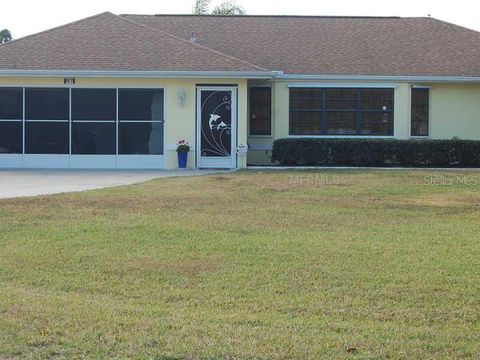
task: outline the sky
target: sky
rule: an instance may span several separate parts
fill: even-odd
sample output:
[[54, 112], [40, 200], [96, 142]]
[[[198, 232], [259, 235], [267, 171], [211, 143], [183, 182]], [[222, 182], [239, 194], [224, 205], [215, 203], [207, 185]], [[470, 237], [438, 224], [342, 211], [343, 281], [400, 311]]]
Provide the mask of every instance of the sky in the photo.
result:
[[[480, 31], [480, 5], [478, 0], [458, 0], [454, 1], [440, 0], [403, 0], [399, 1], [379, 0], [344, 0], [340, 1], [302, 0], [237, 0], [236, 2], [244, 7], [248, 14], [254, 15], [261, 14], [288, 15], [338, 15], [361, 16], [425, 16], [429, 14], [433, 17]], [[10, 30], [14, 38], [18, 38], [106, 11], [118, 14], [130, 13], [135, 14], [176, 14], [191, 13], [194, 0], [86, 0], [80, 1], [58, 0], [27, 1], [23, 0], [13, 0], [2, 3], [0, 14], [0, 30], [6, 28]], [[212, 7], [221, 2], [221, 0], [212, 0]]]

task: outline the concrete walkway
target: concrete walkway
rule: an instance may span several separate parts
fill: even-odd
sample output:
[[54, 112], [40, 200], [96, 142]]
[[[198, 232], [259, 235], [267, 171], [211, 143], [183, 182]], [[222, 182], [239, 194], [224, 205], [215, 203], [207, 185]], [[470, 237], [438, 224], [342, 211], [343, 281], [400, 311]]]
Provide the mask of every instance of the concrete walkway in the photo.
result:
[[73, 192], [126, 185], [139, 183], [158, 178], [193, 176], [204, 175], [220, 171], [198, 170], [132, 170], [128, 171], [118, 170], [0, 170], [0, 198], [8, 198], [32, 196], [54, 194], [68, 192]]

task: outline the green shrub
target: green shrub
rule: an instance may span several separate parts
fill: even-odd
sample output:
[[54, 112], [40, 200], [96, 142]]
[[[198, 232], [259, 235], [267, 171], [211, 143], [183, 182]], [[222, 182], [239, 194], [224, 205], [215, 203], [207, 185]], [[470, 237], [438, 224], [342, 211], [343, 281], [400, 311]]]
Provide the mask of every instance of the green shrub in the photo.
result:
[[274, 142], [272, 156], [272, 161], [284, 166], [350, 166], [373, 167], [403, 166], [410, 167], [480, 167], [480, 141], [460, 140], [456, 139], [448, 140], [392, 140], [370, 139], [279, 139]]

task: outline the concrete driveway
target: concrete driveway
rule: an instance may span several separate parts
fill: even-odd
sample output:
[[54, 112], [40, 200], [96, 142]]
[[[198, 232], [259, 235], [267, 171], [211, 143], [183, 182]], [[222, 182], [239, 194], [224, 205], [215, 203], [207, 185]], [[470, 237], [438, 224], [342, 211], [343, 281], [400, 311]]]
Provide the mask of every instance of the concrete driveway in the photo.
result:
[[197, 170], [133, 170], [129, 171], [115, 170], [0, 170], [0, 198], [8, 198], [32, 196], [81, 191], [95, 189], [134, 184], [157, 178], [161, 178], [185, 176], [193, 176], [210, 174], [219, 171]]

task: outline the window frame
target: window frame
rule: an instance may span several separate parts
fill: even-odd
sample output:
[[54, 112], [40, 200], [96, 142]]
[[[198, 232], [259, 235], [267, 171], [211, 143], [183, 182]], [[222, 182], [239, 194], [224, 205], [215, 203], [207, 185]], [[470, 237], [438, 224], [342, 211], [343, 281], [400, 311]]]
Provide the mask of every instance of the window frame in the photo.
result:
[[[427, 86], [412, 86], [410, 90], [410, 137], [416, 139], [423, 139], [430, 138], [431, 134], [431, 87]], [[413, 134], [413, 122], [414, 124], [413, 115], [413, 94], [415, 90], [425, 91], [428, 92], [427, 101], [427, 115], [426, 119], [427, 129], [427, 133], [424, 135]]]
[[[248, 136], [256, 138], [271, 138], [273, 135], [273, 90], [272, 86], [268, 85], [249, 85], [248, 103], [249, 107], [248, 112], [249, 116], [248, 127]], [[270, 95], [270, 109], [269, 130], [269, 134], [256, 134], [252, 133], [252, 105], [251, 107], [252, 102], [251, 93], [252, 89], [256, 89], [258, 88], [265, 89], [269, 89]]]
[[[369, 138], [378, 139], [385, 138], [390, 139], [395, 137], [395, 91], [398, 85], [392, 84], [358, 84], [353, 85], [347, 84], [297, 84], [288, 86], [289, 94], [289, 104], [288, 137], [295, 138]], [[327, 134], [328, 128], [327, 116], [329, 112], [343, 112], [355, 112], [356, 125], [355, 130], [356, 134]], [[391, 133], [375, 135], [361, 134], [364, 129], [360, 128], [363, 121], [361, 114], [369, 112], [375, 112], [383, 114], [390, 114], [391, 118]], [[292, 134], [292, 112], [316, 112], [320, 114], [320, 129], [318, 134]], [[363, 89], [364, 91], [373, 90], [388, 90], [392, 91], [391, 101], [392, 105], [387, 111], [370, 109], [364, 109], [362, 105], [362, 99], [361, 95]], [[328, 102], [326, 92], [329, 90], [355, 90], [357, 104], [355, 109], [328, 109], [326, 102]], [[297, 89], [306, 90], [316, 90], [321, 92], [321, 97], [316, 96], [311, 99], [321, 99], [322, 104], [320, 108], [305, 109], [299, 108], [292, 108], [292, 91]]]

